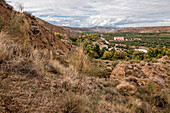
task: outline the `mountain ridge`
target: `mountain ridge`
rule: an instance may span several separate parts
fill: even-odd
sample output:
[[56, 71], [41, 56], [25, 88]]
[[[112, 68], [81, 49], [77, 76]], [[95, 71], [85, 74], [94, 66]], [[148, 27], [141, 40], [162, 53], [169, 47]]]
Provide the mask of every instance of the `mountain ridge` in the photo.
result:
[[107, 32], [113, 32], [111, 33], [120, 32], [132, 32], [147, 33], [155, 33], [166, 32], [170, 32], [170, 26], [161, 26], [151, 27], [153, 26], [149, 27], [105, 27], [101, 26], [89, 27], [68, 27], [64, 26], [64, 28], [73, 32], [104, 32], [102, 33]]

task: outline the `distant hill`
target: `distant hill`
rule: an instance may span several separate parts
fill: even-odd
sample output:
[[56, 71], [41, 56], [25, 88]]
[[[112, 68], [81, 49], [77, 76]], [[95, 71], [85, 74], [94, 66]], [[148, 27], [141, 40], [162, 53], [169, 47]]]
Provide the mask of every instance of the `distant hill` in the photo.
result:
[[170, 26], [162, 26], [158, 27], [135, 27], [123, 28], [115, 30], [113, 31], [116, 32], [131, 32], [146, 33], [155, 33], [166, 32], [170, 32]]
[[83, 28], [77, 27], [64, 27], [64, 28], [73, 32], [115, 32], [113, 31], [121, 29], [118, 27], [104, 27], [100, 26], [97, 26], [93, 27], [81, 27]]
[[96, 26], [94, 27], [86, 27], [82, 28], [76, 27], [63, 27], [66, 29], [73, 32], [104, 32], [102, 33], [107, 32], [131, 32], [146, 33], [153, 33], [166, 32], [170, 32], [170, 26], [166, 26], [154, 27], [108, 27]]

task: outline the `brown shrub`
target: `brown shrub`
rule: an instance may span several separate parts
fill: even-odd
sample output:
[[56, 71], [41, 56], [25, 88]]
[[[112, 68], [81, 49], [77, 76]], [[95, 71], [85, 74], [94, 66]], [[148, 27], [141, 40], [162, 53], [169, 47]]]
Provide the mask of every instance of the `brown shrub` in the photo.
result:
[[88, 106], [88, 102], [89, 102], [87, 98], [84, 96], [79, 95], [75, 95], [75, 94], [71, 92], [67, 92], [64, 96], [65, 97], [61, 97], [59, 101], [59, 104], [60, 108], [59, 108], [62, 113], [85, 113], [85, 112], [89, 113], [90, 111], [90, 110]]

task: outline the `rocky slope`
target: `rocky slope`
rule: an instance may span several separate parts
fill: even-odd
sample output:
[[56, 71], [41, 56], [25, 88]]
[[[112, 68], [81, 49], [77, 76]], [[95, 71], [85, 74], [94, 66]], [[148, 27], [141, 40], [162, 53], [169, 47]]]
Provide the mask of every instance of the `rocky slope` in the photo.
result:
[[[69, 45], [67, 41], [68, 32], [61, 28], [53, 26], [32, 16], [27, 13], [21, 14], [19, 12], [13, 11], [11, 7], [1, 0], [0, 3], [0, 12], [7, 23], [3, 27], [0, 33], [0, 108], [0, 112], [5, 113], [14, 113], [27, 112], [40, 113], [44, 112], [69, 113], [133, 113], [154, 113], [161, 112], [168, 113], [170, 110], [170, 100], [169, 81], [170, 59], [166, 57], [156, 60], [153, 62], [143, 62], [134, 64], [130, 64], [130, 62], [126, 62], [114, 63], [114, 61], [110, 61], [109, 63], [113, 63], [109, 68], [103, 69], [103, 63], [101, 62], [91, 60], [84, 52], [83, 48], [77, 48], [77, 51], [72, 52], [69, 55], [65, 54], [69, 49]], [[62, 35], [66, 34], [64, 38], [60, 39], [52, 34], [59, 31]], [[47, 50], [53, 51], [53, 58], [49, 59], [46, 53]], [[55, 58], [61, 55], [57, 53], [59, 49], [63, 55], [61, 58]], [[107, 70], [113, 70], [110, 76], [107, 76]], [[12, 26], [8, 25], [13, 20], [17, 21], [11, 24]], [[18, 24], [20, 27], [14, 26]], [[19, 17], [19, 24], [17, 22]], [[69, 58], [68, 62], [65, 61]], [[18, 29], [13, 28], [20, 28]]]
[[69, 51], [70, 47], [66, 46], [58, 37], [54, 35], [54, 32], [57, 32], [63, 35], [64, 37], [64, 39], [68, 39], [70, 33], [65, 30], [61, 27], [58, 27], [50, 24], [46, 22], [41, 20], [33, 16], [28, 13], [24, 12], [25, 13], [20, 13], [14, 10], [13, 9], [10, 5], [6, 4], [4, 0], [1, 0], [0, 3], [0, 17], [3, 23], [5, 23], [5, 25], [3, 27], [3, 31], [6, 31], [14, 37], [18, 37], [18, 39], [21, 39], [25, 41], [25, 43], [30, 44], [35, 48], [48, 49], [52, 50], [57, 48], [57, 49], [66, 53]]
[[161, 91], [167, 88], [170, 88], [169, 86], [170, 86], [169, 76], [170, 70], [170, 59], [166, 56], [165, 56], [160, 59], [159, 59], [153, 63], [144, 63], [132, 64], [128, 64], [121, 62], [115, 67], [111, 74], [111, 78], [113, 79], [117, 79], [121, 81], [120, 85], [117, 86], [117, 89], [125, 88], [127, 91], [128, 93], [128, 90], [130, 94], [135, 94], [137, 88], [139, 87], [148, 85], [150, 82], [154, 82], [156, 85], [157, 91]]

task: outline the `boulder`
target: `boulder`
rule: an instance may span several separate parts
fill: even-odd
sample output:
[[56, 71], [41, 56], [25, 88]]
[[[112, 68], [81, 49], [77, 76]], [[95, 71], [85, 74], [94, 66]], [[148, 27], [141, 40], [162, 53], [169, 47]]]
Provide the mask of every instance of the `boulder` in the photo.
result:
[[123, 80], [121, 79], [125, 78], [125, 69], [127, 65], [123, 62], [120, 62], [120, 64], [119, 62], [113, 70], [111, 74], [110, 78], [116, 78], [120, 80]]
[[119, 91], [121, 91], [122, 89], [122, 91], [131, 95], [132, 95], [136, 92], [137, 88], [133, 85], [128, 82], [124, 81], [123, 81], [115, 88]]

